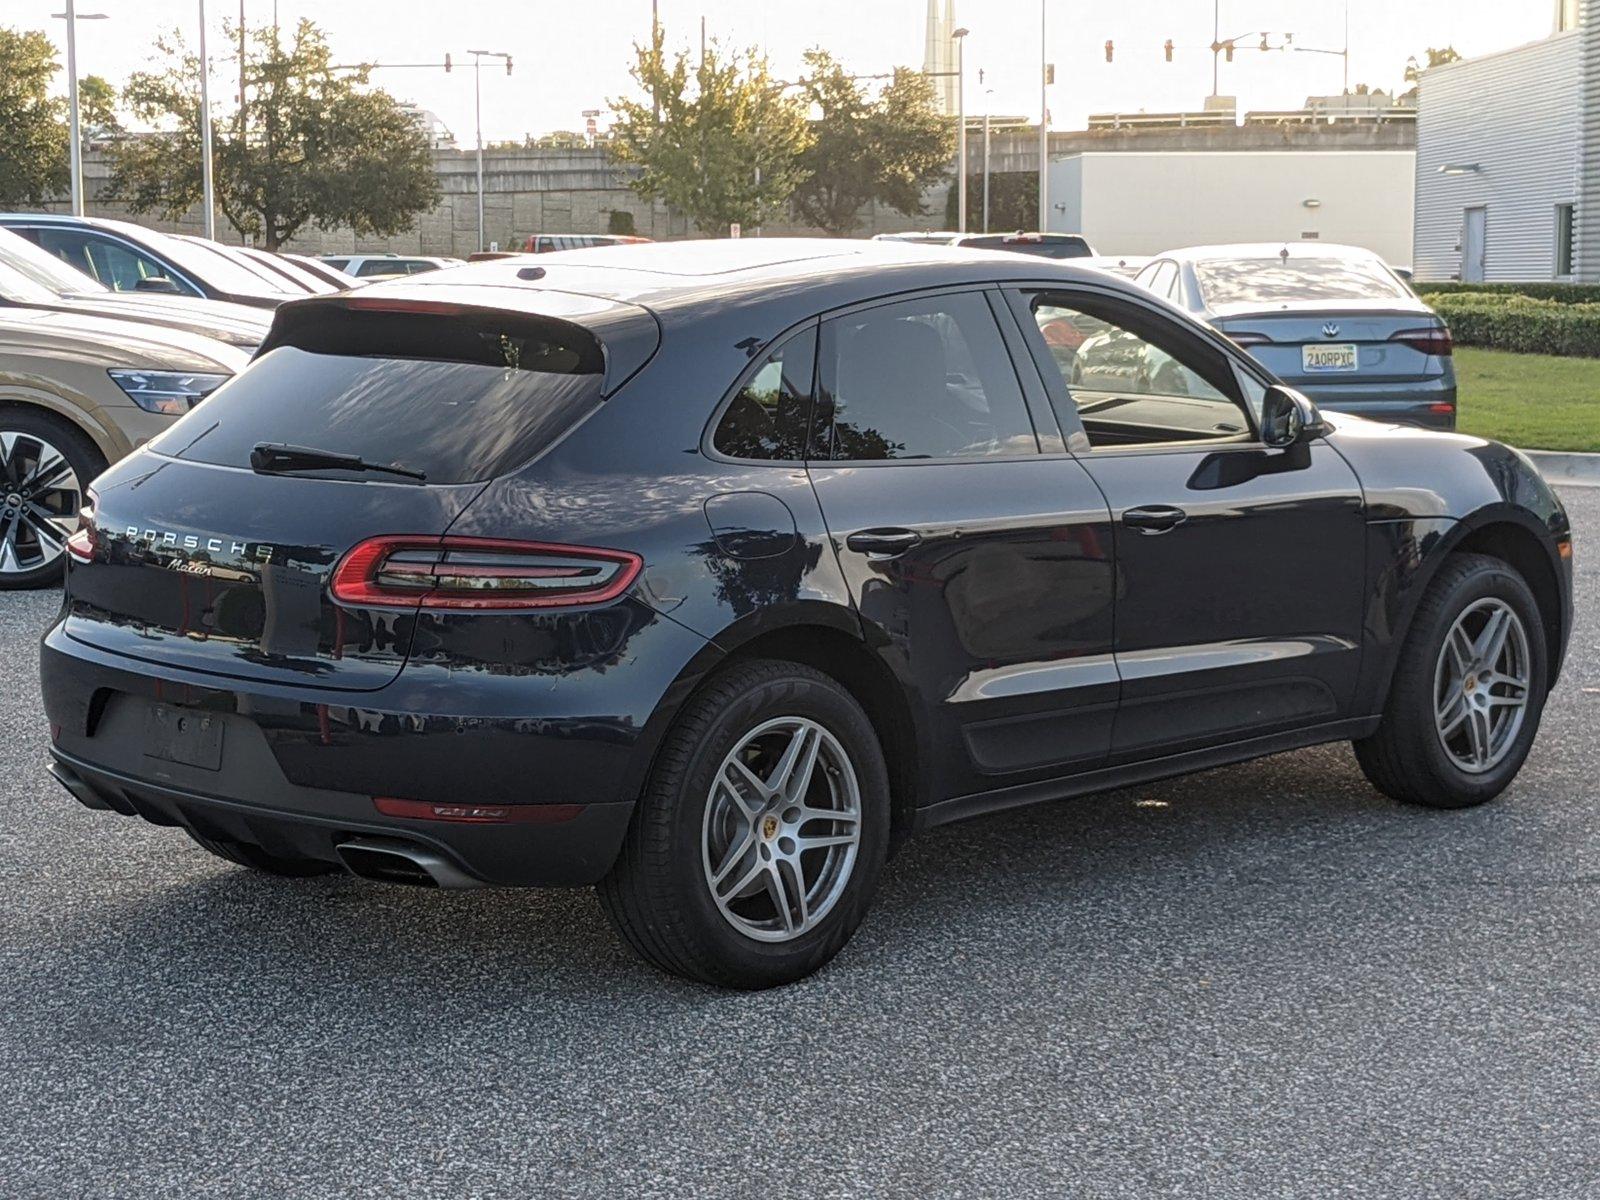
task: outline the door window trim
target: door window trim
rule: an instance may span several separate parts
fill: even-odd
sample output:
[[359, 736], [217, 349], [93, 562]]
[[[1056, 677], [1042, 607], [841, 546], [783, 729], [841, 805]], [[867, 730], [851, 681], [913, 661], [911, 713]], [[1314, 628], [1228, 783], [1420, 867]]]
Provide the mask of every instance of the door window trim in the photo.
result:
[[1197, 451], [1262, 450], [1257, 416], [1245, 400], [1244, 389], [1247, 380], [1268, 388], [1275, 382], [1254, 364], [1241, 361], [1241, 354], [1222, 335], [1205, 326], [1191, 329], [1177, 326], [1180, 334], [1219, 354], [1232, 369], [1237, 395], [1228, 397], [1244, 415], [1249, 427], [1248, 436], [1226, 439], [1093, 447], [1064, 383], [1034, 318], [1031, 296], [1044, 293], [1123, 303], [1138, 309], [1152, 320], [1174, 320], [1152, 303], [1154, 292], [1147, 297], [1086, 281], [1065, 282], [1033, 280], [1000, 284], [1001, 292], [1016, 321], [1066, 441], [1068, 453], [1081, 459], [1151, 453], [1191, 453]]

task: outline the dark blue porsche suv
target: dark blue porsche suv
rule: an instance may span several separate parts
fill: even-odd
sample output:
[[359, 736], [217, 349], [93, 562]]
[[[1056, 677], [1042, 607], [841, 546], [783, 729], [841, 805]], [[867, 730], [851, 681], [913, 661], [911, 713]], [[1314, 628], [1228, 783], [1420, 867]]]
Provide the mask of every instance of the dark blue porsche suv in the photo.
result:
[[179, 828], [214, 855], [279, 876], [336, 871], [430, 887], [593, 883], [622, 937], [660, 968], [729, 987], [762, 987], [800, 978], [838, 952], [863, 918], [887, 855], [918, 828], [1322, 742], [1350, 739], [1374, 785], [1400, 801], [1450, 808], [1488, 801], [1511, 782], [1528, 752], [1571, 629], [1571, 535], [1563, 507], [1523, 455], [1479, 439], [1324, 416], [1221, 336], [1129, 282], [1042, 259], [874, 243], [770, 240], [649, 245], [493, 262], [282, 306], [255, 362], [162, 435], [100, 476], [70, 551], [64, 606], [41, 646], [54, 775], [85, 805]]

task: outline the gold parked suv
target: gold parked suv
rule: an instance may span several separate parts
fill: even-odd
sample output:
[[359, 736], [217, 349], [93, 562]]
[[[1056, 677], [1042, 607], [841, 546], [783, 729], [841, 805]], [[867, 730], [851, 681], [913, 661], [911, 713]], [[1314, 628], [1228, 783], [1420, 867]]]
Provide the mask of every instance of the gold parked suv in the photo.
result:
[[17, 308], [0, 310], [0, 590], [40, 586], [59, 580], [66, 537], [76, 530], [88, 483], [105, 467], [161, 432], [243, 367], [249, 357], [243, 350], [210, 337], [149, 324], [56, 311]]

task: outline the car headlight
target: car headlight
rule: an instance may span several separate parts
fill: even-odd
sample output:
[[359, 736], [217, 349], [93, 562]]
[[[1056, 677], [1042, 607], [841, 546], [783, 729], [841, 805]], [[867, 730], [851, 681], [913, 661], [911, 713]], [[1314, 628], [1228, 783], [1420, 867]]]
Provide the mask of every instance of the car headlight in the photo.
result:
[[182, 415], [232, 377], [227, 374], [112, 369], [108, 373], [117, 386], [141, 408], [149, 412], [170, 415]]

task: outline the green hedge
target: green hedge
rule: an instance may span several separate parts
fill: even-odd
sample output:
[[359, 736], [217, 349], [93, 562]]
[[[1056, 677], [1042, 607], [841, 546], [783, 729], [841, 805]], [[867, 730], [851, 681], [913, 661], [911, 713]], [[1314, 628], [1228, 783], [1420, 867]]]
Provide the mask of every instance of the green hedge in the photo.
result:
[[1418, 282], [1413, 286], [1422, 295], [1476, 294], [1517, 295], [1565, 303], [1600, 303], [1600, 285], [1547, 282], [1507, 283]]
[[1427, 299], [1447, 322], [1457, 343], [1525, 353], [1600, 358], [1600, 303], [1564, 303], [1525, 295], [1481, 290], [1481, 284], [1479, 290], [1431, 294]]

